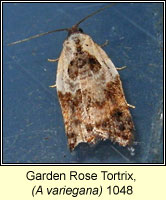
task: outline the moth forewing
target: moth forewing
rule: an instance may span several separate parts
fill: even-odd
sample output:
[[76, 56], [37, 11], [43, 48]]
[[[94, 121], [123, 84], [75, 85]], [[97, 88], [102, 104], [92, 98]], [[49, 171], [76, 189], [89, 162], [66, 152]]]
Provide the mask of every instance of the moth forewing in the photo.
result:
[[66, 132], [70, 149], [73, 150], [79, 143], [84, 142], [95, 144], [97, 141], [109, 139], [120, 144], [121, 146], [125, 146], [131, 143], [133, 136], [133, 131], [134, 127], [128, 107], [127, 103], [125, 99], [119, 75], [114, 65], [103, 49], [92, 40], [91, 37], [83, 33], [76, 32], [71, 34], [64, 42], [63, 49], [59, 60], [57, 74], [57, 80], [56, 82], [58, 95], [64, 119], [65, 127]]

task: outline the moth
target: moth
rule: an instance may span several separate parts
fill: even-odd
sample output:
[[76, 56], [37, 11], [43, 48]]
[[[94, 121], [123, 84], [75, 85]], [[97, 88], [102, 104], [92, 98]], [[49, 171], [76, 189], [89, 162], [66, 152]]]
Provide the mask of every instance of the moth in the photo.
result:
[[133, 107], [126, 102], [119, 74], [111, 60], [101, 46], [94, 42], [91, 37], [83, 32], [79, 27], [80, 24], [88, 18], [107, 8], [112, 6], [114, 4], [110, 4], [87, 16], [70, 28], [60, 29], [43, 33], [21, 40], [8, 44], [12, 45], [45, 35], [51, 33], [59, 31], [67, 31], [68, 35], [63, 44], [63, 49], [58, 59], [48, 61], [58, 61], [57, 77], [56, 84], [50, 87], [56, 87], [63, 116], [68, 143], [71, 152], [78, 144], [83, 142], [91, 144], [95, 144], [99, 141], [109, 139], [113, 142], [115, 142], [124, 147], [132, 143], [134, 136], [133, 137], [134, 126], [130, 112], [128, 107]]

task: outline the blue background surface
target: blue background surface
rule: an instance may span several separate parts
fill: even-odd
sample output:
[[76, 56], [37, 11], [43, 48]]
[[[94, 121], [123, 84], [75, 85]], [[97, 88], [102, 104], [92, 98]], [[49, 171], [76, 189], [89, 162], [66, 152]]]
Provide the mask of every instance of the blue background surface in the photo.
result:
[[70, 27], [82, 18], [94, 11], [106, 5], [105, 3], [3, 3], [3, 37], [4, 41], [3, 56], [3, 162], [6, 163], [159, 163], [163, 162], [163, 120], [162, 116], [163, 106], [163, 34], [163, 12], [162, 3], [120, 3], [94, 16], [81, 24], [81, 28], [95, 40], [99, 45], [109, 39], [109, 44], [104, 49], [117, 67], [125, 65], [128, 66], [124, 71], [119, 71], [128, 103], [136, 106], [136, 108], [131, 110], [136, 130], [135, 135], [135, 154], [133, 157], [127, 148], [120, 147], [116, 144], [112, 144], [110, 141], [100, 142], [96, 147], [90, 147], [86, 144], [79, 145], [74, 152], [70, 153], [67, 144], [67, 139], [64, 128], [63, 120], [56, 92], [56, 89], [52, 89], [47, 86], [54, 84], [56, 77], [57, 63], [48, 63], [47, 58], [55, 58], [59, 57], [62, 47], [63, 42], [66, 37], [66, 32], [62, 32], [56, 33], [13, 46], [7, 46], [6, 44], [18, 40], [40, 33], [56, 29]]

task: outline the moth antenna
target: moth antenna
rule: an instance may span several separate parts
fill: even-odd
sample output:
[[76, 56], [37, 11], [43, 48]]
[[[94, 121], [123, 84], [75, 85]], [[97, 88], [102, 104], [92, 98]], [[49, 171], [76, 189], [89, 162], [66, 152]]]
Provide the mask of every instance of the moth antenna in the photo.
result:
[[111, 7], [117, 3], [113, 3], [111, 4], [110, 4], [104, 7], [99, 9], [92, 13], [88, 15], [82, 19], [77, 23], [76, 24], [75, 26], [77, 26], [87, 19], [93, 16], [94, 15], [95, 15], [100, 12], [110, 7]]
[[25, 42], [29, 40], [43, 36], [54, 32], [66, 31], [70, 30], [67, 28], [63, 28], [65, 29], [59, 29], [55, 30], [42, 33], [38, 34], [35, 35], [24, 39], [13, 42], [8, 44], [8, 46], [14, 45], [20, 43]]
[[[69, 32], [69, 28], [65, 28], [63, 29], [59, 29], [55, 30], [42, 33], [38, 34], [35, 35], [24, 39], [13, 42], [8, 44], [8, 46], [14, 45], [17, 44], [28, 41], [32, 39], [40, 37], [54, 32], [67, 31]], [[110, 4], [100, 9], [99, 9], [96, 11], [88, 15], [82, 19], [77, 23], [74, 25], [76, 27], [84, 21], [90, 17], [91, 17], [96, 14], [110, 7], [111, 7], [117, 3], [113, 3], [111, 4]]]

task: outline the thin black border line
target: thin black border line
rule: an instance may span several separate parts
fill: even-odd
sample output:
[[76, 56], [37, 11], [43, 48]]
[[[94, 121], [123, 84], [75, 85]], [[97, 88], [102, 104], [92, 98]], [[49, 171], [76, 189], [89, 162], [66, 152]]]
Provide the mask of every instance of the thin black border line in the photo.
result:
[[155, 1], [146, 1], [148, 0], [144, 1], [138, 1], [140, 0], [134, 1], [94, 1], [90, 0], [92, 1], [88, 1], [84, 0], [86, 1], [0, 1], [3, 3], [165, 3], [165, 1], [159, 1], [153, 0]]
[[[12, 163], [3, 163], [3, 116], [2, 112], [3, 108], [3, 77], [1, 76], [2, 77], [1, 82], [1, 89], [2, 93], [1, 100], [2, 104], [1, 105], [1, 122], [2, 126], [1, 131], [1, 166], [165, 166], [165, 143], [164, 145], [165, 139], [165, 113], [164, 111], [163, 114], [163, 140], [164, 138], [163, 147], [163, 163], [153, 163], [155, 164], [149, 163], [151, 164], [145, 163], [138, 163], [130, 164], [132, 163], [126, 164], [112, 163], [103, 163], [105, 164], [97, 163], [72, 163], [74, 164], [68, 163], [61, 164], [55, 163], [44, 163], [40, 164], [36, 163], [29, 164], [25, 163], [18, 163], [20, 164]], [[116, 3], [163, 3], [163, 9], [164, 19], [163, 28], [164, 32], [163, 37], [163, 61], [164, 65], [163, 70], [164, 77], [163, 88], [163, 94], [164, 94], [163, 98], [165, 104], [165, 60], [164, 58], [165, 52], [165, 1], [124, 1], [116, 1]], [[93, 3], [91, 2], [98, 3], [113, 3], [114, 1], [113, 2], [103, 1], [86, 1], [82, 2], [78, 1], [69, 1], [71, 2], [66, 1], [64, 2], [58, 1], [48, 2], [50, 1], [45, 2], [35, 1], [31, 2], [23, 1], [2, 1], [1, 4], [1, 30], [3, 30], [3, 3], [85, 3]], [[0, 74], [3, 74], [3, 61], [2, 57], [3, 53], [2, 49], [3, 45], [3, 34], [1, 34], [1, 39], [2, 43], [1, 48], [1, 71], [2, 73]], [[165, 112], [165, 105], [164, 103], [164, 110]]]

